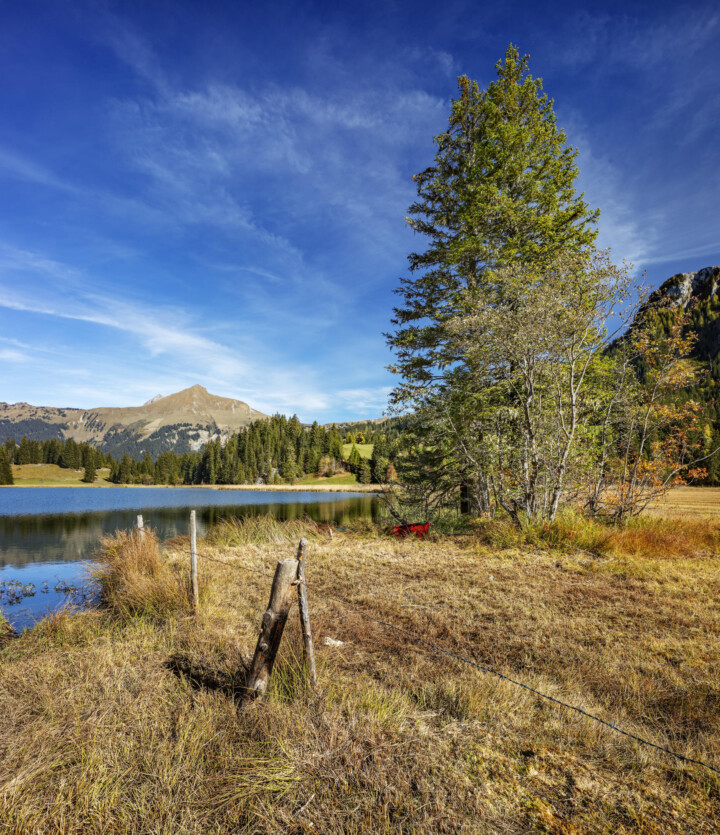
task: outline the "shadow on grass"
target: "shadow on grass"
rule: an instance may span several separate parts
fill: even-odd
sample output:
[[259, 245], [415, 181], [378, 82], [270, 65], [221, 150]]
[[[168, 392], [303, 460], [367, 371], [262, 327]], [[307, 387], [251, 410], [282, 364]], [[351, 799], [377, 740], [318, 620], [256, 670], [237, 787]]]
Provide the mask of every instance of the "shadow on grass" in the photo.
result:
[[245, 692], [245, 684], [248, 672], [248, 667], [244, 661], [240, 659], [241, 668], [233, 672], [216, 668], [198, 661], [182, 654], [175, 654], [163, 665], [179, 678], [188, 683], [194, 690], [207, 690], [220, 692], [233, 699], [240, 700]]

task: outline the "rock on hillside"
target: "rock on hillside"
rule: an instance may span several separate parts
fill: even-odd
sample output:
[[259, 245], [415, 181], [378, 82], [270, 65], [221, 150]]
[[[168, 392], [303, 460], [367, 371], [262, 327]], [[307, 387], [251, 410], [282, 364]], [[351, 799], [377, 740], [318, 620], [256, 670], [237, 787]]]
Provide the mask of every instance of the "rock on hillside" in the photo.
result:
[[198, 449], [209, 440], [219, 437], [224, 438], [255, 421], [268, 417], [242, 401], [212, 395], [202, 386], [196, 385], [182, 391], [163, 397], [156, 397], [139, 407], [82, 409], [39, 407], [24, 403], [9, 404], [0, 402], [0, 443], [10, 436], [19, 441], [23, 435], [35, 440], [71, 438], [96, 444], [116, 456], [128, 453], [140, 458], [146, 451], [154, 457], [164, 450], [173, 449], [179, 453]]
[[658, 303], [662, 305], [687, 309], [694, 302], [704, 302], [716, 299], [720, 290], [720, 266], [703, 268], [695, 273], [679, 273], [666, 280], [648, 299], [649, 304]]
[[[690, 326], [697, 334], [698, 339], [693, 354], [699, 359], [713, 362], [720, 352], [720, 266], [704, 268], [693, 273], [679, 273], [666, 280], [658, 289], [651, 294], [645, 308], [651, 307], [659, 311], [663, 309], [681, 309], [690, 312]], [[711, 375], [717, 376], [717, 369], [710, 368]]]

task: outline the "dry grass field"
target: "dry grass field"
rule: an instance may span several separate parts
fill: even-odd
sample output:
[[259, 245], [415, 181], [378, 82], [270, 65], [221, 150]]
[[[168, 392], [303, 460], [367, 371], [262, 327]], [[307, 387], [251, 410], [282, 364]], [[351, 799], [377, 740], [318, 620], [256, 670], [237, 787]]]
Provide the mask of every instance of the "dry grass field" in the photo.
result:
[[692, 487], [679, 487], [670, 491], [650, 508], [647, 513], [658, 516], [666, 516], [705, 517], [720, 520], [720, 488]]
[[[602, 717], [639, 736], [720, 768], [720, 521], [649, 519], [620, 532], [574, 531], [569, 521], [520, 548], [507, 530], [485, 526], [468, 535], [397, 541], [369, 525], [329, 536], [309, 522], [226, 524], [201, 543], [201, 616], [195, 621], [187, 610], [188, 542], [178, 538], [161, 552], [150, 537], [122, 536], [105, 545], [105, 608], [74, 616], [59, 614], [0, 649], [0, 833], [133, 833], [714, 833], [720, 830], [720, 775], [673, 758], [492, 675], [447, 657], [362, 615], [391, 622], [449, 650]], [[292, 557], [300, 534], [309, 535], [307, 579], [319, 674], [318, 691], [307, 690], [294, 607], [267, 698], [237, 712], [244, 666], [253, 650], [277, 558]], [[603, 557], [576, 549], [599, 542]]]

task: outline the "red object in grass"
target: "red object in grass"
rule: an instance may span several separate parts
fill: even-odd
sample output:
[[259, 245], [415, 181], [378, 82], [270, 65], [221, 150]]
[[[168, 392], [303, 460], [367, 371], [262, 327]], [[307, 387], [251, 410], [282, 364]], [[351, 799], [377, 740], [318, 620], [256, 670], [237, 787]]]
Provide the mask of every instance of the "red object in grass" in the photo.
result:
[[413, 524], [405, 524], [396, 526], [390, 529], [389, 533], [394, 536], [404, 538], [411, 535], [414, 535], [421, 540], [428, 532], [431, 526], [431, 523], [415, 523]]

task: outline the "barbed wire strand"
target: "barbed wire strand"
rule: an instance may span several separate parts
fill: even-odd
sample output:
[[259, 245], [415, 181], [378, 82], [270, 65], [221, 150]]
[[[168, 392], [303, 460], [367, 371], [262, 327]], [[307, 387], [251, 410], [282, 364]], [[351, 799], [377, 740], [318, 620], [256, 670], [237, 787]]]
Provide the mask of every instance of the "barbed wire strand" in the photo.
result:
[[[522, 688], [544, 699], [580, 714], [642, 744], [665, 753], [679, 760], [706, 768], [710, 771], [720, 775], [719, 769], [703, 761], [688, 757], [623, 729], [613, 723], [592, 714], [580, 707], [570, 704], [514, 679], [490, 667], [446, 649], [409, 630], [376, 617], [354, 604], [323, 589], [321, 593], [358, 613], [363, 617], [398, 633], [403, 634], [439, 653], [474, 667], [485, 673], [492, 675], [514, 685]], [[269, 577], [269, 572], [262, 572], [239, 563], [233, 564], [204, 554], [196, 553], [199, 557], [221, 564], [229, 568], [237, 568], [264, 577]], [[315, 588], [306, 583], [306, 589]]]
[[578, 713], [643, 744], [666, 753], [680, 760], [701, 766], [715, 773], [720, 774], [720, 769], [702, 761], [675, 752], [665, 746], [659, 745], [623, 729], [612, 723], [586, 711], [580, 707], [572, 705], [538, 690], [522, 682], [516, 680], [487, 666], [465, 657], [439, 646], [409, 630], [378, 618], [374, 617], [355, 605], [324, 590], [324, 594], [357, 612], [362, 616], [392, 630], [410, 637], [414, 640], [429, 647], [434, 651], [446, 655], [529, 691], [538, 696]]

